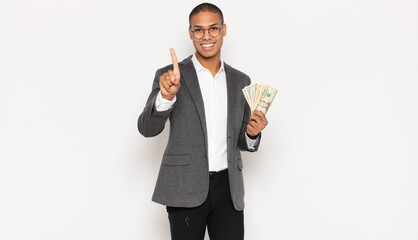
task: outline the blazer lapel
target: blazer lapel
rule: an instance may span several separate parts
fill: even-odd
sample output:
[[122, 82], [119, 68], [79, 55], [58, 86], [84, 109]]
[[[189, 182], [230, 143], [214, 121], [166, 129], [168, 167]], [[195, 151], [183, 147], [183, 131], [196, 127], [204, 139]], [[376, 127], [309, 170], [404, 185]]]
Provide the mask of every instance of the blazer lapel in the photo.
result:
[[233, 83], [234, 79], [233, 74], [229, 66], [225, 63], [224, 62], [224, 67], [226, 76], [227, 88], [227, 105], [228, 103], [227, 109], [228, 111], [227, 116], [227, 137], [230, 138], [233, 136], [234, 122], [234, 111], [235, 113], [234, 104], [235, 100], [236, 102], [237, 94], [236, 88], [237, 86]]
[[207, 130], [205, 114], [204, 108], [204, 104], [197, 76], [196, 71], [191, 60], [191, 55], [190, 57], [186, 59], [182, 62], [183, 64], [183, 68], [181, 68], [181, 77], [180, 82], [185, 85], [189, 90], [196, 107], [200, 120], [201, 123], [205, 141], [206, 148], [207, 150]]

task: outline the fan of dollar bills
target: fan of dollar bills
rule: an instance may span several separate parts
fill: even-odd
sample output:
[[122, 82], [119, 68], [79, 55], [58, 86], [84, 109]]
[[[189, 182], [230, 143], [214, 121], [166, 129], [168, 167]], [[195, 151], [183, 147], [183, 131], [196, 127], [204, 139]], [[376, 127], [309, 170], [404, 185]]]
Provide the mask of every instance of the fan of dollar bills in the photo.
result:
[[252, 84], [242, 89], [244, 95], [251, 109], [251, 111], [258, 110], [266, 114], [274, 99], [276, 95], [277, 91], [277, 89], [273, 87], [266, 84]]

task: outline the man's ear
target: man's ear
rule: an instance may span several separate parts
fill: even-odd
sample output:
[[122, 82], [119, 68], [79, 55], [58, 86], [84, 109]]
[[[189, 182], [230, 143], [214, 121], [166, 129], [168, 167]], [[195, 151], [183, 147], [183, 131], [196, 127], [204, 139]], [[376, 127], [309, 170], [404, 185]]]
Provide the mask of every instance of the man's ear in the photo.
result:
[[225, 24], [223, 24], [223, 29], [222, 27], [223, 31], [223, 36], [226, 36], [227, 30], [227, 25]]
[[193, 35], [190, 27], [188, 28], [190, 40], [191, 38], [193, 41]]

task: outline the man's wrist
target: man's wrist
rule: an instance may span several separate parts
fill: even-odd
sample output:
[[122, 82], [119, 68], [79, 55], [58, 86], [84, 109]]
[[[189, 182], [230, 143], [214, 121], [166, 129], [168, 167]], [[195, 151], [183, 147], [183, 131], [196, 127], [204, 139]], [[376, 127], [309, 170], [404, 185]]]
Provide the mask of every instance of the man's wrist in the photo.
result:
[[160, 90], [157, 96], [156, 100], [155, 101], [155, 109], [160, 112], [163, 111], [170, 110], [176, 101], [176, 95], [172, 100], [168, 100], [163, 97]]
[[247, 133], [247, 135], [249, 138], [254, 140], [257, 139], [260, 134], [261, 133], [256, 134], [258, 135], [252, 136]]
[[163, 99], [164, 99], [168, 101], [172, 101], [174, 99], [175, 95], [171, 95], [165, 96], [161, 94]]

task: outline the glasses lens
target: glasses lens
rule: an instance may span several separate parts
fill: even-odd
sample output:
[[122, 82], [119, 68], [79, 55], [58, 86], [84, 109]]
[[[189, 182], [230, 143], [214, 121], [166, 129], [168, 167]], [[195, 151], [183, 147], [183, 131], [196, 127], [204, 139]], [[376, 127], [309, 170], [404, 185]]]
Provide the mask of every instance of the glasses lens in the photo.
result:
[[199, 39], [203, 37], [204, 35], [204, 31], [201, 29], [197, 29], [193, 31], [193, 34], [195, 38]]
[[211, 28], [210, 27], [209, 32], [212, 37], [217, 37], [218, 36], [220, 32], [220, 28]]

